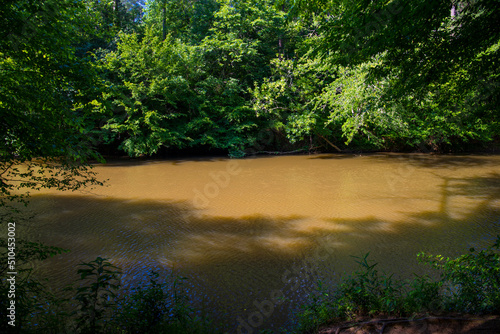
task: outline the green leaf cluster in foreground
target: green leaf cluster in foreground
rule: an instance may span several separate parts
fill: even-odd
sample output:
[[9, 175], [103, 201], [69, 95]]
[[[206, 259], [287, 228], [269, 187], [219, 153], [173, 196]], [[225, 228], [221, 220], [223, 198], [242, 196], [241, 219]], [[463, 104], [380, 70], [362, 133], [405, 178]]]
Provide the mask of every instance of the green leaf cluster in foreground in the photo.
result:
[[419, 315], [462, 314], [498, 314], [500, 310], [500, 236], [497, 236], [496, 242], [487, 249], [478, 252], [471, 248], [469, 252], [454, 259], [422, 253], [417, 254], [419, 262], [431, 265], [441, 276], [437, 280], [427, 276], [417, 276], [410, 280], [400, 280], [391, 275], [379, 272], [376, 263], [368, 262], [368, 254], [358, 259], [361, 269], [343, 279], [338, 287], [325, 287], [320, 284], [317, 294], [296, 315], [298, 325], [296, 333], [313, 332], [323, 325], [354, 319], [359, 316], [391, 316], [412, 318]]
[[[98, 257], [93, 261], [81, 263], [77, 269], [79, 280], [56, 293], [52, 292], [40, 281], [31, 278], [29, 266], [25, 261], [19, 261], [20, 270], [16, 282], [16, 313], [15, 326], [11, 326], [4, 320], [0, 325], [0, 331], [7, 333], [153, 333], [216, 333], [208, 319], [200, 317], [190, 305], [183, 284], [186, 278], [176, 275], [160, 279], [158, 273], [151, 271], [148, 283], [124, 290], [121, 281], [121, 270], [113, 265], [105, 258]], [[60, 253], [64, 250], [30, 243], [18, 249], [20, 260], [31, 259], [31, 260], [42, 259]], [[10, 285], [5, 279], [7, 268], [2, 268], [2, 281], [0, 287], [0, 292], [6, 296]], [[9, 300], [2, 297], [0, 316], [7, 319]]]

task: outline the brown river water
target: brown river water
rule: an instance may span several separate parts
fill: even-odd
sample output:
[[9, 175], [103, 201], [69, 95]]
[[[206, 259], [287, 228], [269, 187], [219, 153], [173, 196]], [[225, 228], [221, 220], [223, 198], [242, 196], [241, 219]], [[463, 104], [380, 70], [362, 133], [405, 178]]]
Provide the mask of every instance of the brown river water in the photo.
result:
[[37, 215], [28, 225], [22, 227], [22, 233], [47, 244], [72, 250], [38, 265], [36, 274], [51, 278], [48, 284], [57, 287], [76, 279], [76, 265], [83, 261], [91, 261], [98, 256], [105, 257], [122, 269], [124, 286], [131, 286], [145, 280], [149, 271], [156, 270], [164, 277], [173, 272], [187, 277], [184, 288], [194, 305], [214, 319], [214, 324], [230, 333], [255, 333], [265, 328], [277, 328], [290, 324], [288, 313], [313, 293], [318, 280], [334, 284], [343, 273], [359, 269], [353, 258], [370, 252], [369, 259], [379, 263], [379, 269], [403, 277], [427, 272], [428, 268], [418, 264], [416, 254], [421, 251], [448, 256], [464, 253], [471, 247], [487, 247], [500, 231], [500, 156], [475, 155], [445, 156], [411, 154], [322, 155], [262, 157], [238, 160], [211, 158], [151, 161], [116, 160], [94, 167], [101, 180], [107, 179], [106, 186], [78, 192], [43, 191], [32, 196], [31, 210]]

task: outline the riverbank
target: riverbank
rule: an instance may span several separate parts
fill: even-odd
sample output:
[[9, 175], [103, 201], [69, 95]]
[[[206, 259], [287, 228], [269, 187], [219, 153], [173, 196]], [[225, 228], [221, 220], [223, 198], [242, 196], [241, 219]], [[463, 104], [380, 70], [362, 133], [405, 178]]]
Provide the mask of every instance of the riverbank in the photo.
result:
[[467, 334], [496, 334], [500, 333], [500, 316], [496, 315], [485, 315], [481, 316], [475, 315], [451, 315], [429, 316], [423, 315], [410, 318], [385, 318], [381, 317], [377, 318], [365, 318], [361, 317], [353, 321], [339, 323], [332, 325], [326, 326], [318, 330], [315, 334], [382, 334], [422, 334], [447, 333], [454, 334], [458, 333]]
[[232, 152], [227, 150], [202, 147], [203, 148], [179, 149], [165, 149], [153, 155], [141, 155], [133, 157], [123, 154], [123, 152], [117, 149], [110, 151], [104, 150], [100, 152], [103, 156], [105, 160], [130, 160], [134, 161], [149, 160], [180, 159], [198, 159], [217, 156], [223, 158], [229, 157], [239, 159], [272, 156], [309, 155], [325, 154], [342, 155], [361, 155], [384, 154], [420, 154], [441, 155], [445, 156], [450, 155], [493, 155], [500, 154], [500, 139], [486, 144], [482, 143], [465, 147], [458, 148], [444, 148], [438, 149], [422, 145], [416, 148], [408, 147], [406, 148], [382, 150], [378, 149], [371, 149], [364, 147], [353, 147], [345, 148], [339, 151], [326, 147], [301, 148], [297, 146], [283, 150], [276, 148], [271, 148], [264, 150], [257, 150], [250, 148], [246, 150], [237, 152]]
[[496, 242], [486, 249], [478, 251], [471, 247], [467, 253], [454, 258], [446, 258], [440, 255], [418, 254], [419, 262], [431, 266], [439, 275], [439, 279], [434, 279], [428, 276], [416, 276], [412, 279], [403, 280], [395, 278], [393, 274], [380, 273], [376, 263], [368, 261], [368, 254], [357, 261], [362, 269], [342, 279], [341, 283], [332, 290], [324, 289], [314, 296], [298, 315], [298, 327], [296, 333], [334, 334], [345, 333], [419, 333], [500, 333], [500, 235]]

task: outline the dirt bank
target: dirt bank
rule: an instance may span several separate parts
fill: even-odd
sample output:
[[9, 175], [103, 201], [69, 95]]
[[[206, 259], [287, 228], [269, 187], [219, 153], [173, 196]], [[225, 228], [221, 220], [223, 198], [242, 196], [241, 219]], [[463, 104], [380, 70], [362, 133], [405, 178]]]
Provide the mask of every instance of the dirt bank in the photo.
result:
[[487, 334], [500, 333], [500, 316], [496, 315], [491, 315], [487, 316], [428, 316], [416, 317], [412, 319], [404, 318], [360, 318], [355, 321], [340, 323], [321, 328], [316, 334], [370, 334], [374, 333], [381, 334], [428, 334], [432, 333], [453, 334]]

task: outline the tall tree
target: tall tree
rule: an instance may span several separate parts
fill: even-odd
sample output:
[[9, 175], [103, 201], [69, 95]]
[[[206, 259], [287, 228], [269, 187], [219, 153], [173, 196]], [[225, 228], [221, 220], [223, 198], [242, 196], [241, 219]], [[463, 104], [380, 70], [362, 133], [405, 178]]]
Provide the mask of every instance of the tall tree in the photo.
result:
[[[280, 50], [278, 46], [278, 39], [288, 37], [284, 13], [270, 6], [271, 1], [261, 0], [233, 4], [229, 1], [218, 1], [213, 8], [211, 1], [200, 1], [184, 7], [185, 1], [174, 4], [169, 1], [157, 0], [148, 2], [145, 21], [147, 27], [145, 36], [121, 34], [117, 52], [110, 53], [104, 62], [112, 91], [104, 110], [111, 114], [106, 129], [124, 139], [121, 146], [129, 155], [154, 154], [164, 147], [205, 146], [239, 152], [252, 143], [258, 126], [265, 126], [266, 118], [258, 118], [251, 106], [249, 88], [261, 81], [270, 73], [270, 62]], [[161, 28], [163, 6], [166, 2], [168, 31], [164, 40]], [[179, 20], [184, 10], [197, 16], [190, 21]], [[168, 30], [177, 26], [181, 28], [176, 31]], [[205, 20], [202, 26], [198, 23]], [[217, 9], [210, 14], [212, 8]]]
[[168, 34], [175, 38], [179, 38], [184, 42], [193, 44], [197, 43], [205, 37], [213, 19], [213, 13], [218, 9], [218, 4], [216, 0], [203, 0], [199, 1], [191, 0], [148, 0], [145, 4], [145, 12], [144, 21], [147, 26], [153, 28], [154, 31], [165, 40]]
[[306, 17], [320, 11], [327, 18], [319, 30], [321, 37], [315, 51], [333, 64], [352, 67], [378, 59], [367, 71], [366, 85], [374, 85], [381, 80], [387, 81], [384, 86], [379, 86], [376, 109], [385, 110], [380, 119], [389, 120], [389, 110], [398, 110], [399, 117], [403, 119], [407, 144], [414, 145], [424, 143], [434, 147], [444, 144], [461, 143], [472, 140], [488, 141], [499, 135], [498, 109], [499, 95], [498, 87], [500, 28], [500, 2], [491, 0], [451, 1], [418, 0], [414, 1], [318, 0], [312, 1], [293, 1], [295, 10]]
[[0, 42], [0, 137], [0, 204], [4, 205], [9, 200], [20, 197], [13, 190], [25, 188], [55, 187], [61, 189], [76, 189], [85, 184], [100, 184], [88, 168], [88, 160], [99, 158], [93, 147], [91, 118], [99, 85], [90, 58], [76, 57], [76, 46], [92, 26], [92, 15], [88, 13], [83, 3], [68, 0], [24, 1], [3, 2], [0, 6], [1, 13], [0, 30], [5, 37]]

